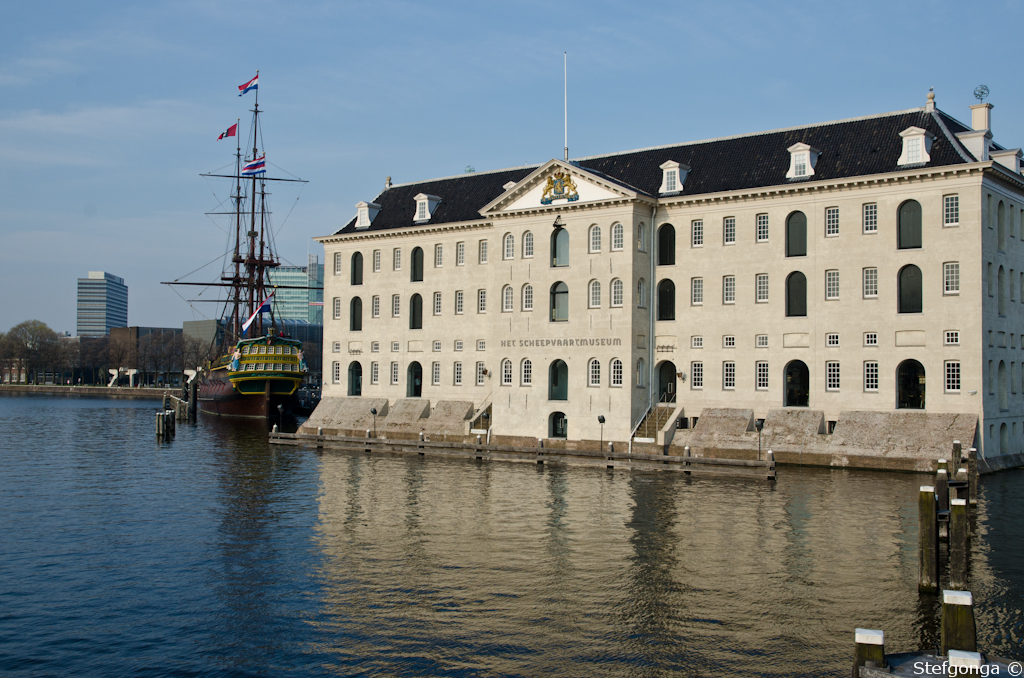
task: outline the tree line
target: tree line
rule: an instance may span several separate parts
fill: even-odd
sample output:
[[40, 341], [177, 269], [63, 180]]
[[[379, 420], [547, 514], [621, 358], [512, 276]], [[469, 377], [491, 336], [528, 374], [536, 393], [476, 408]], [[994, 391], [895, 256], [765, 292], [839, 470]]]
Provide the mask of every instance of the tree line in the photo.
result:
[[[112, 376], [108, 369], [134, 369], [138, 371], [137, 384], [172, 384], [185, 369], [193, 369], [215, 356], [216, 351], [206, 342], [177, 333], [153, 333], [139, 338], [137, 343], [124, 340], [112, 340], [108, 337], [90, 338], [73, 338], [59, 334], [39, 320], [28, 320], [0, 334], [0, 370], [13, 383], [43, 384], [48, 378], [54, 383], [69, 384], [107, 384]], [[127, 375], [118, 379], [127, 383]]]

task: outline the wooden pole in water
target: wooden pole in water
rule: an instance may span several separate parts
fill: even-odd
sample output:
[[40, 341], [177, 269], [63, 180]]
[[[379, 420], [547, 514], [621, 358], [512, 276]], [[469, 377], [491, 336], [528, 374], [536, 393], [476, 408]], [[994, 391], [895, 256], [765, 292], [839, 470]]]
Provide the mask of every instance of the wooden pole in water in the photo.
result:
[[973, 609], [973, 597], [970, 591], [944, 590], [943, 595], [941, 626], [941, 654], [947, 656], [950, 650], [959, 650], [969, 652], [977, 652], [976, 628]]
[[189, 385], [189, 417], [191, 421], [195, 421], [197, 409], [197, 401], [198, 379], [193, 379]]
[[859, 678], [859, 669], [863, 666], [870, 666], [874, 668], [888, 668], [885, 660], [884, 641], [884, 632], [880, 630], [875, 630], [855, 628], [855, 657], [852, 672], [852, 678]]
[[939, 539], [948, 539], [949, 497], [949, 491], [947, 473], [946, 468], [939, 468], [936, 473], [936, 480], [935, 487], [937, 500], [938, 534]]
[[977, 448], [971, 447], [968, 451], [968, 459], [969, 491], [969, 503], [973, 505], [977, 504], [978, 490], [978, 467]]
[[158, 437], [162, 436], [162, 421], [161, 414], [163, 413], [158, 412], [156, 416], [156, 427], [155, 431], [157, 436]]
[[919, 498], [919, 592], [936, 592], [938, 588], [938, 541], [936, 511], [935, 488], [931, 486], [921, 486]]
[[950, 586], [955, 589], [962, 589], [967, 587], [967, 575], [969, 527], [969, 519], [966, 499], [954, 499], [951, 503], [951, 510], [949, 546], [949, 564]]
[[952, 458], [954, 463], [958, 463], [961, 458], [962, 452], [962, 446], [960, 440], [954, 440], [952, 447]]

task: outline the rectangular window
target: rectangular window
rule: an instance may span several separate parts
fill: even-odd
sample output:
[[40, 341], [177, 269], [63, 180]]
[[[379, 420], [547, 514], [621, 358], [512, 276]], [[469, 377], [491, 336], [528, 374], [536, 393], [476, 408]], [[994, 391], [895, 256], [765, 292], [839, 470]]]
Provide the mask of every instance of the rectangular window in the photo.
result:
[[462, 351], [464, 346], [464, 342], [461, 340], [455, 340], [454, 343], [454, 350], [457, 351]]
[[826, 361], [826, 391], [840, 391], [840, 363], [837, 361]]
[[864, 364], [864, 391], [878, 391], [879, 385], [879, 381], [878, 377], [879, 373], [879, 364], [875, 361], [866, 361]]
[[907, 139], [906, 143], [907, 151], [907, 160], [908, 164], [921, 162], [921, 139], [917, 138], [913, 138], [911, 139]]
[[532, 258], [534, 255], [534, 240], [532, 232], [527, 232], [523, 238], [523, 258]]
[[945, 262], [943, 268], [944, 294], [958, 294], [960, 290], [959, 262]]
[[674, 192], [678, 190], [677, 181], [677, 170], [673, 169], [665, 171], [665, 178], [666, 192]]
[[441, 350], [442, 345], [441, 341], [437, 340], [436, 340], [432, 342], [432, 350], [435, 352], [440, 352]]
[[379, 295], [374, 295], [371, 300], [371, 314], [373, 318], [378, 318], [380, 315], [380, 299]]
[[332, 352], [336, 353], [340, 353], [341, 349], [341, 342], [333, 342], [332, 348]]
[[[612, 228], [612, 251], [621, 251], [624, 247], [624, 227], [620, 224], [615, 224]], [[531, 240], [531, 247], [532, 245], [532, 238]]]
[[371, 342], [371, 352], [375, 353], [379, 352], [380, 348], [380, 346], [379, 342], [373, 341], [375, 342]]
[[725, 217], [723, 220], [723, 240], [724, 244], [734, 244], [736, 241], [736, 221], [735, 217]]
[[827, 333], [826, 336], [826, 347], [836, 347], [840, 346], [840, 335], [837, 333]]
[[457, 386], [462, 385], [462, 362], [455, 362], [453, 368], [453, 383]]
[[729, 361], [725, 361], [723, 364], [723, 389], [730, 390], [735, 389], [735, 362]]
[[699, 362], [691, 362], [691, 388], [696, 389], [701, 389], [703, 386], [703, 363], [698, 361]]
[[623, 365], [622, 361], [616, 359], [611, 362], [611, 386], [623, 386]]
[[434, 267], [443, 267], [443, 245], [436, 243], [434, 251]]
[[768, 335], [762, 335], [756, 335], [755, 340], [755, 348], [766, 348], [769, 346]]
[[488, 240], [480, 240], [478, 248], [478, 264], [486, 264], [488, 259]]
[[723, 338], [723, 348], [734, 348], [736, 344], [734, 335], [724, 335]]
[[332, 383], [336, 384], [340, 383], [341, 377], [341, 369], [340, 362], [332, 362]]
[[379, 362], [373, 361], [370, 366], [370, 378], [371, 384], [379, 384]]
[[864, 346], [878, 346], [878, 337], [877, 333], [873, 332], [869, 332], [864, 334]]
[[432, 362], [432, 385], [440, 385], [441, 373], [441, 366], [440, 362]]
[[398, 341], [395, 341], [391, 342], [391, 351], [394, 352], [399, 352], [400, 350], [400, 342]]
[[755, 275], [755, 287], [756, 295], [755, 297], [756, 303], [764, 303], [768, 302], [769, 294], [769, 279], [768, 274], [764, 273]]
[[433, 315], [441, 315], [442, 311], [442, 296], [441, 292], [435, 292], [433, 296]]
[[482, 290], [478, 290], [478, 313], [485, 313], [486, 311], [487, 298], [486, 295], [486, 290], [480, 289]]
[[827, 270], [825, 283], [826, 291], [826, 300], [835, 300], [839, 299], [839, 272], [836, 270]]
[[588, 385], [592, 387], [599, 387], [601, 382], [601, 366], [599, 360], [593, 359], [589, 364]]
[[462, 314], [464, 309], [463, 310], [464, 302], [464, 292], [461, 290], [457, 290], [455, 293], [455, 303], [454, 310], [455, 314]]
[[803, 153], [799, 153], [794, 156], [794, 177], [802, 177], [807, 175], [807, 155]]
[[423, 220], [427, 219], [427, 205], [426, 201], [418, 201], [417, 214], [416, 220]]
[[758, 214], [756, 217], [756, 238], [757, 242], [767, 242], [769, 238], [769, 222], [767, 214]]
[[340, 252], [334, 254], [334, 275], [340, 275], [342, 271], [342, 256]]
[[692, 241], [692, 247], [702, 247], [704, 243], [703, 232], [703, 220], [694, 220], [691, 225]]
[[703, 304], [703, 278], [693, 278], [691, 281], [691, 303], [694, 305], [699, 305]]
[[529, 360], [524, 360], [522, 364], [522, 385], [532, 385], [532, 362]]
[[954, 393], [960, 392], [961, 387], [960, 372], [960, 361], [945, 361], [945, 392]]
[[401, 248], [393, 248], [393, 270], [400, 271], [402, 262], [401, 259]]
[[691, 348], [695, 349], [699, 349], [703, 348], [703, 337], [699, 335], [691, 336]]
[[876, 267], [863, 268], [863, 298], [876, 298], [878, 294], [878, 271]]
[[398, 362], [391, 362], [391, 384], [399, 384], [399, 366]]
[[400, 317], [400, 295], [394, 294], [396, 295], [392, 295], [392, 317]]
[[333, 299], [333, 319], [337, 320], [341, 318], [341, 299], [337, 297]]
[[483, 386], [485, 383], [486, 369], [483, 362], [476, 362], [476, 386]]
[[456, 266], [463, 266], [465, 263], [465, 242], [457, 242], [456, 245]]
[[876, 203], [868, 203], [863, 205], [862, 210], [862, 215], [863, 233], [873, 233], [877, 232], [877, 222], [878, 207]]
[[482, 351], [486, 350], [486, 341], [482, 339], [476, 341], [476, 350], [478, 351]]
[[381, 268], [381, 250], [373, 250], [372, 262], [373, 268], [373, 272], [380, 272]]
[[959, 345], [960, 343], [959, 331], [952, 330], [945, 332], [945, 339], [944, 341], [945, 345]]
[[943, 223], [944, 227], [959, 226], [959, 202], [958, 195], [946, 195], [943, 200]]
[[829, 207], [831, 208], [826, 208], [825, 215], [826, 228], [825, 233], [826, 237], [833, 237], [839, 235], [839, 207]]
[[735, 276], [723, 276], [723, 303], [727, 304], [731, 304], [735, 303]]
[[756, 390], [767, 390], [769, 387], [768, 361], [758, 361], [755, 366], [756, 368]]

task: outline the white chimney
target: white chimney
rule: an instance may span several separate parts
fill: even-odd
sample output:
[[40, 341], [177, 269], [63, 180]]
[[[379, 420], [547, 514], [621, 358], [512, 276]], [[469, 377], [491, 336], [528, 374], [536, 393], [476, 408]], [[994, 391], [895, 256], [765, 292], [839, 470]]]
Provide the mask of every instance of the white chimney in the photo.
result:
[[972, 128], [976, 131], [991, 130], [990, 112], [993, 107], [993, 104], [981, 103], [979, 104], [970, 106], [972, 113]]

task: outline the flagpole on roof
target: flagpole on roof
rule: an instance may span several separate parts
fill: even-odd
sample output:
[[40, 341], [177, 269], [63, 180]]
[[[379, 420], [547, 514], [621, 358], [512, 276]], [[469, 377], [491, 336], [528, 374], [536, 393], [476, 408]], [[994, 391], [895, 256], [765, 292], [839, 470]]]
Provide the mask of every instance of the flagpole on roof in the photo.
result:
[[568, 150], [567, 127], [567, 52], [563, 52], [564, 62], [564, 103], [565, 137], [564, 160], [568, 163]]

